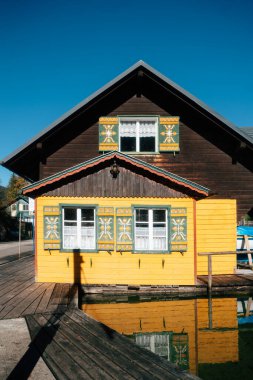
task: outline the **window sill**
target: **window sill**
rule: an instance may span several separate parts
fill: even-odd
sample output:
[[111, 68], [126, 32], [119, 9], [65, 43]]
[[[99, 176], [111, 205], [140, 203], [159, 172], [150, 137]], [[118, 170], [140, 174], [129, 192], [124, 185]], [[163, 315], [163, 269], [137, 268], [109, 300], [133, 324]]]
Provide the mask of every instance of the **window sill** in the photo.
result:
[[60, 253], [70, 253], [77, 254], [81, 253], [80, 254], [92, 253], [96, 253], [100, 252], [96, 249], [65, 249], [61, 248], [60, 251]]
[[131, 253], [136, 254], [142, 254], [140, 255], [147, 254], [171, 254], [171, 251], [166, 250], [164, 251], [147, 251], [141, 250], [143, 251], [134, 251]]
[[149, 155], [151, 156], [158, 155], [161, 153], [159, 152], [131, 152], [133, 151], [129, 152], [121, 151], [120, 152], [127, 155]]

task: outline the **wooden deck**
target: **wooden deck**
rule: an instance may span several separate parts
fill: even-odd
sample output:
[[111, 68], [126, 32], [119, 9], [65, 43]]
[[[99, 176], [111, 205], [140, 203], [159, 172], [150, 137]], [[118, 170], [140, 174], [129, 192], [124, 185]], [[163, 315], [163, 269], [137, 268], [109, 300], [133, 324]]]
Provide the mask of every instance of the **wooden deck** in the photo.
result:
[[10, 262], [0, 266], [0, 319], [5, 319], [16, 318], [31, 314], [66, 310], [70, 305], [77, 305], [78, 298], [77, 287], [69, 284], [45, 283], [35, 283], [34, 276], [34, 257], [30, 257]]
[[[213, 290], [224, 291], [226, 291], [235, 290], [233, 291], [253, 289], [253, 271], [252, 274], [243, 274], [221, 275], [213, 275], [212, 278], [212, 286]], [[203, 284], [208, 285], [208, 276], [198, 276], [198, 282], [200, 285]]]
[[15, 366], [8, 379], [28, 378], [40, 357], [42, 357], [56, 379], [109, 379], [158, 379], [162, 380], [187, 379], [196, 379], [198, 378], [181, 370], [173, 364], [134, 344], [127, 338], [106, 326], [89, 317], [78, 309], [78, 291], [77, 286], [68, 284], [46, 283], [34, 283], [34, 259], [29, 257], [0, 266], [0, 319], [25, 317], [32, 340], [27, 351]]

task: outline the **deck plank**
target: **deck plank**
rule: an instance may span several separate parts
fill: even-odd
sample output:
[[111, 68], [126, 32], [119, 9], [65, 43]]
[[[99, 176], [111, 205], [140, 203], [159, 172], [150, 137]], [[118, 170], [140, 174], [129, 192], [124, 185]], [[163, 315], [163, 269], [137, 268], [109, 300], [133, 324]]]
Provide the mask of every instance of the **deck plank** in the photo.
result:
[[55, 283], [50, 283], [45, 291], [41, 300], [36, 310], [36, 314], [37, 313], [45, 312], [49, 303], [49, 301], [53, 292], [55, 285]]
[[75, 379], [90, 379], [85, 371], [78, 365], [74, 359], [70, 360], [68, 353], [54, 340], [54, 336], [47, 327], [46, 325], [44, 329], [42, 325], [38, 323], [35, 316], [30, 315], [26, 317], [26, 321], [29, 329], [33, 344], [43, 358], [55, 377], [61, 380], [68, 380], [73, 378], [73, 374], [75, 374]]
[[[91, 378], [105, 379], [110, 379], [113, 377], [105, 371], [106, 366], [109, 364], [105, 362], [105, 367], [101, 366], [101, 357], [98, 357], [98, 351], [96, 356], [92, 358], [96, 360], [91, 359], [90, 351], [90, 347], [87, 345], [85, 351], [80, 343], [81, 340], [78, 334], [69, 334], [69, 326], [62, 324], [60, 319], [55, 316], [50, 316], [36, 315], [36, 321], [42, 326], [47, 326], [49, 332], [51, 329], [51, 333], [54, 337], [54, 341], [64, 350], [68, 352], [66, 353], [70, 356], [69, 360], [72, 360], [72, 358], [84, 369]], [[116, 378], [128, 379], [133, 378], [129, 376], [125, 377], [123, 371], [117, 366], [115, 373]]]
[[[95, 361], [95, 366], [100, 366], [102, 362], [109, 362], [112, 367], [118, 368], [119, 378], [121, 378], [120, 374], [122, 374], [122, 378], [135, 378], [156, 379], [161, 378], [153, 375], [147, 370], [141, 367], [136, 372], [136, 367], [134, 364], [133, 360], [129, 360], [124, 354], [124, 350], [118, 350], [116, 346], [112, 344], [108, 344], [108, 338], [103, 340], [99, 339], [90, 333], [89, 329], [83, 328], [88, 326], [85, 326], [81, 323], [77, 324], [73, 322], [67, 315], [64, 319], [65, 321], [65, 326], [64, 325], [61, 319], [61, 323], [65, 328], [65, 333], [71, 331], [73, 332], [69, 334], [76, 340], [79, 334], [78, 346], [81, 350], [84, 346], [90, 354], [90, 348], [95, 347], [98, 354], [94, 355]], [[129, 362], [132, 362], [133, 366], [129, 367]]]
[[[19, 295], [19, 301], [17, 305], [14, 305], [14, 309], [13, 307], [7, 314], [5, 314], [5, 318], [16, 318], [29, 313], [29, 308], [32, 304], [33, 302], [37, 300], [37, 298], [43, 295], [44, 291], [47, 287], [48, 285], [45, 283], [41, 283], [33, 292], [29, 293], [29, 289], [27, 289], [26, 295], [27, 296], [23, 297], [24, 292]], [[28, 309], [28, 312], [25, 311]], [[31, 309], [33, 310], [32, 306]]]
[[90, 339], [94, 341], [96, 337], [96, 345], [99, 347], [109, 346], [116, 345], [116, 349], [118, 353], [123, 352], [126, 357], [128, 362], [131, 361], [133, 364], [145, 369], [147, 368], [151, 372], [153, 376], [156, 374], [156, 378], [163, 379], [174, 379], [175, 375], [179, 376], [178, 368], [172, 364], [149, 351], [145, 350], [134, 344], [127, 338], [106, 326], [101, 323], [99, 323], [77, 309], [72, 312], [65, 313], [74, 321], [82, 326], [80, 333], [84, 336], [93, 335]]
[[74, 373], [75, 379], [101, 379], [105, 380], [116, 379], [129, 380], [133, 379], [160, 380], [166, 379], [171, 380], [179, 379], [183, 380], [196, 379], [196, 377], [185, 372], [166, 360], [136, 345], [127, 338], [113, 330], [89, 317], [78, 309], [78, 286], [70, 284], [44, 283], [35, 283], [34, 274], [34, 257], [29, 257], [1, 265], [0, 281], [2, 285], [0, 292], [0, 319], [25, 316], [32, 340], [27, 353], [14, 369], [17, 379], [20, 367], [26, 363], [28, 358], [33, 360], [32, 366], [41, 355], [45, 362], [56, 378], [66, 380], [72, 379]]

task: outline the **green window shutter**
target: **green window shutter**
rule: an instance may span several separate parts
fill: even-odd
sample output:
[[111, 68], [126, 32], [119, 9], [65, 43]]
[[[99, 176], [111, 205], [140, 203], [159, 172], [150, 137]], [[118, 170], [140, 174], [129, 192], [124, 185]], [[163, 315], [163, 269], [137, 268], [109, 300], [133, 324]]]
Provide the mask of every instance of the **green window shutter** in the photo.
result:
[[170, 351], [170, 360], [172, 363], [177, 364], [180, 368], [185, 370], [189, 369], [189, 343], [188, 334], [186, 333], [173, 333], [172, 335]]
[[112, 207], [108, 207], [104, 206], [106, 207], [99, 207], [97, 210], [97, 238], [98, 250], [102, 250], [109, 251], [114, 250], [114, 208]]
[[133, 212], [131, 207], [122, 207], [116, 209], [116, 227], [117, 235], [116, 250], [119, 251], [133, 251]]
[[61, 233], [60, 212], [60, 208], [57, 206], [44, 206], [43, 210], [44, 228], [44, 237], [43, 235], [44, 243], [44, 249], [56, 250], [60, 249], [61, 237]]
[[185, 208], [171, 208], [170, 226], [171, 248], [172, 253], [173, 251], [177, 251], [182, 252], [187, 251], [187, 209]]
[[159, 124], [159, 151], [162, 152], [175, 152], [180, 150], [179, 145], [179, 117], [160, 117]]
[[119, 150], [119, 145], [118, 141], [119, 137], [118, 128], [119, 121], [118, 117], [101, 117], [99, 120], [99, 151], [103, 152], [108, 151]]

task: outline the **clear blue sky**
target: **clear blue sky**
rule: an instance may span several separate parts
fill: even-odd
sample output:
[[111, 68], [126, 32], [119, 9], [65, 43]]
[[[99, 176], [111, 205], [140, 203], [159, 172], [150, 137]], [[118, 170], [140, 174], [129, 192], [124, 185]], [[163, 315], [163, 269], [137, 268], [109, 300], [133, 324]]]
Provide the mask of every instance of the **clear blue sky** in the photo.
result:
[[[239, 126], [253, 126], [253, 0], [191, 0], [121, 1], [42, 0], [0, 0], [0, 128], [1, 132], [0, 147], [0, 158], [2, 159], [79, 102], [140, 59], [146, 62], [199, 98], [225, 117]], [[0, 179], [2, 186], [7, 184], [10, 174], [6, 169], [0, 167]]]

